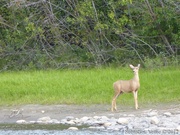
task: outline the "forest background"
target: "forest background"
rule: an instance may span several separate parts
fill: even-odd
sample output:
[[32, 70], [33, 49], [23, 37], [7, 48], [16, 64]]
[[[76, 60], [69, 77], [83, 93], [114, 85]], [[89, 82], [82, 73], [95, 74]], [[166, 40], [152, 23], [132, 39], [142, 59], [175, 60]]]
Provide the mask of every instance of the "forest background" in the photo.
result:
[[180, 55], [180, 4], [179, 0], [0, 0], [0, 67], [1, 71], [10, 70], [49, 69], [78, 68], [106, 66], [123, 66], [130, 63], [141, 63], [144, 67], [153, 68], [172, 65], [174, 66], [179, 65]]

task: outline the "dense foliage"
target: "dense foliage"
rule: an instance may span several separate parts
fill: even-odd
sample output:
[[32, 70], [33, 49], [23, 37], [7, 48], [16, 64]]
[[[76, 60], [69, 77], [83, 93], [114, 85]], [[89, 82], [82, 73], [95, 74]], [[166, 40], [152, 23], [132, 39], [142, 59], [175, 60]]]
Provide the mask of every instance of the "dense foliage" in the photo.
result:
[[180, 46], [180, 4], [179, 0], [95, 0], [0, 0], [0, 66], [1, 70], [14, 69], [12, 70], [29, 69], [65, 68], [70, 67], [76, 68], [83, 67], [88, 67], [113, 64], [116, 65], [123, 65], [130, 62], [135, 63], [139, 62], [147, 66], [155, 65], [160, 66], [172, 64], [179, 64]]

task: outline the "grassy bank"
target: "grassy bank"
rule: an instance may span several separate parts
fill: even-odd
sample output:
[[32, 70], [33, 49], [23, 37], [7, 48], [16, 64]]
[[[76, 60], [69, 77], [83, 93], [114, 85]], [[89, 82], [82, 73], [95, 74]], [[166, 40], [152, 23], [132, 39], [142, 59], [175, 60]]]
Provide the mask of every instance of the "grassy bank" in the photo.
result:
[[[114, 92], [112, 87], [112, 83], [119, 79], [130, 79], [133, 75], [133, 74], [130, 68], [125, 68], [121, 69], [115, 68], [103, 68], [101, 69], [77, 70], [68, 70], [32, 71], [10, 72], [0, 73], [0, 105], [7, 105], [30, 104], [97, 104], [101, 103], [110, 104]], [[140, 69], [140, 77], [141, 87], [139, 91], [139, 102], [142, 103], [168, 102], [175, 102], [180, 101], [179, 91], [180, 89], [180, 69], [176, 68], [161, 68], [163, 69], [152, 70], [148, 70]], [[134, 104], [134, 102], [132, 94], [125, 94], [118, 98], [118, 104]]]

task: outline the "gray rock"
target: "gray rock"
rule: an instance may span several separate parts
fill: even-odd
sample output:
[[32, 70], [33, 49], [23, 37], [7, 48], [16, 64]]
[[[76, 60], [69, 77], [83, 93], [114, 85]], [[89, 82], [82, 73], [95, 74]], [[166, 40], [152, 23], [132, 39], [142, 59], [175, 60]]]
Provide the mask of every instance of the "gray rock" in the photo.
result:
[[126, 126], [122, 125], [115, 125], [114, 128], [118, 130], [122, 130], [123, 129], [124, 130]]
[[119, 118], [117, 122], [117, 123], [122, 124], [128, 124], [128, 122], [129, 122], [127, 118]]
[[17, 120], [16, 123], [19, 124], [26, 124], [28, 122], [24, 120]]
[[176, 129], [179, 133], [180, 132], [180, 125], [176, 127]]
[[99, 116], [95, 116], [92, 118], [98, 120], [102, 117]]
[[74, 130], [75, 131], [79, 129], [76, 127], [69, 127], [68, 130]]
[[63, 119], [59, 122], [62, 124], [66, 124], [67, 123], [67, 119]]
[[48, 115], [47, 117], [43, 117], [38, 119], [37, 121], [44, 123], [47, 123], [51, 121], [51, 119]]
[[112, 125], [112, 123], [110, 122], [106, 122], [102, 125], [105, 127], [108, 127]]
[[82, 121], [80, 119], [76, 118], [75, 117], [74, 121], [77, 125], [78, 124]]
[[128, 117], [135, 117], [135, 115], [133, 114], [129, 114]]
[[129, 128], [127, 129], [131, 129], [130, 130], [134, 128], [134, 125], [131, 123], [129, 123], [127, 127]]
[[36, 121], [37, 124], [46, 124], [41, 121]]
[[91, 118], [89, 117], [85, 117], [87, 116], [83, 117], [79, 120], [82, 122], [85, 122], [89, 120]]
[[157, 116], [158, 114], [158, 112], [157, 111], [154, 111], [150, 112], [146, 115], [149, 117]]
[[90, 126], [89, 129], [90, 129], [103, 130], [106, 128], [102, 126]]
[[135, 129], [139, 129], [144, 130], [142, 129], [149, 128], [150, 127], [150, 123], [151, 122], [147, 121], [143, 120], [145, 121], [135, 122], [131, 123], [131, 124], [134, 128]]
[[57, 119], [53, 119], [51, 120], [53, 124], [60, 124], [60, 120], [59, 122]]
[[163, 122], [161, 125], [161, 127], [170, 128], [175, 128], [179, 125], [177, 123], [171, 122], [165, 121], [167, 122]]
[[89, 123], [87, 124], [97, 126], [101, 126], [106, 122], [99, 120], [100, 121], [97, 120], [93, 121], [95, 120], [92, 120], [87, 122]]
[[90, 119], [86, 121], [82, 121], [80, 120], [81, 125], [82, 124], [93, 125], [97, 122], [99, 121]]
[[113, 117], [112, 117], [108, 120], [113, 121], [117, 121], [117, 119]]
[[144, 128], [149, 128], [150, 126], [148, 122], [146, 121], [145, 121], [141, 123], [141, 126]]
[[74, 125], [75, 123], [72, 119], [71, 121], [67, 121], [66, 124], [70, 125]]
[[43, 110], [40, 112], [43, 114], [46, 112]]
[[119, 128], [115, 126], [111, 126], [106, 128], [108, 130], [115, 131], [119, 131]]
[[90, 126], [89, 129], [95, 129], [97, 127], [93, 126]]
[[73, 120], [75, 118], [72, 116], [67, 116], [65, 119], [68, 121]]
[[163, 115], [167, 117], [171, 117], [169, 116], [173, 115], [169, 112], [165, 112]]
[[108, 121], [110, 119], [106, 116], [102, 116], [101, 119], [103, 121]]
[[30, 124], [36, 124], [38, 122], [34, 121], [29, 121]]
[[115, 115], [113, 114], [108, 114], [109, 117], [113, 117]]
[[153, 124], [157, 125], [159, 123], [159, 119], [155, 116], [153, 117], [151, 117], [150, 120], [151, 124]]

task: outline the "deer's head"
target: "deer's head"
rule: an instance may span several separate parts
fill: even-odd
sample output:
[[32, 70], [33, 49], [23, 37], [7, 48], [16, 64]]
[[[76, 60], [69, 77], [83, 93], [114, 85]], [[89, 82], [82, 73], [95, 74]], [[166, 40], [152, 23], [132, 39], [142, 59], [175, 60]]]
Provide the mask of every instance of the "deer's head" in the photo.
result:
[[139, 68], [140, 68], [140, 64], [139, 63], [137, 67], [136, 65], [136, 67], [130, 64], [131, 65], [129, 65], [132, 70], [133, 70], [134, 74], [138, 74]]

